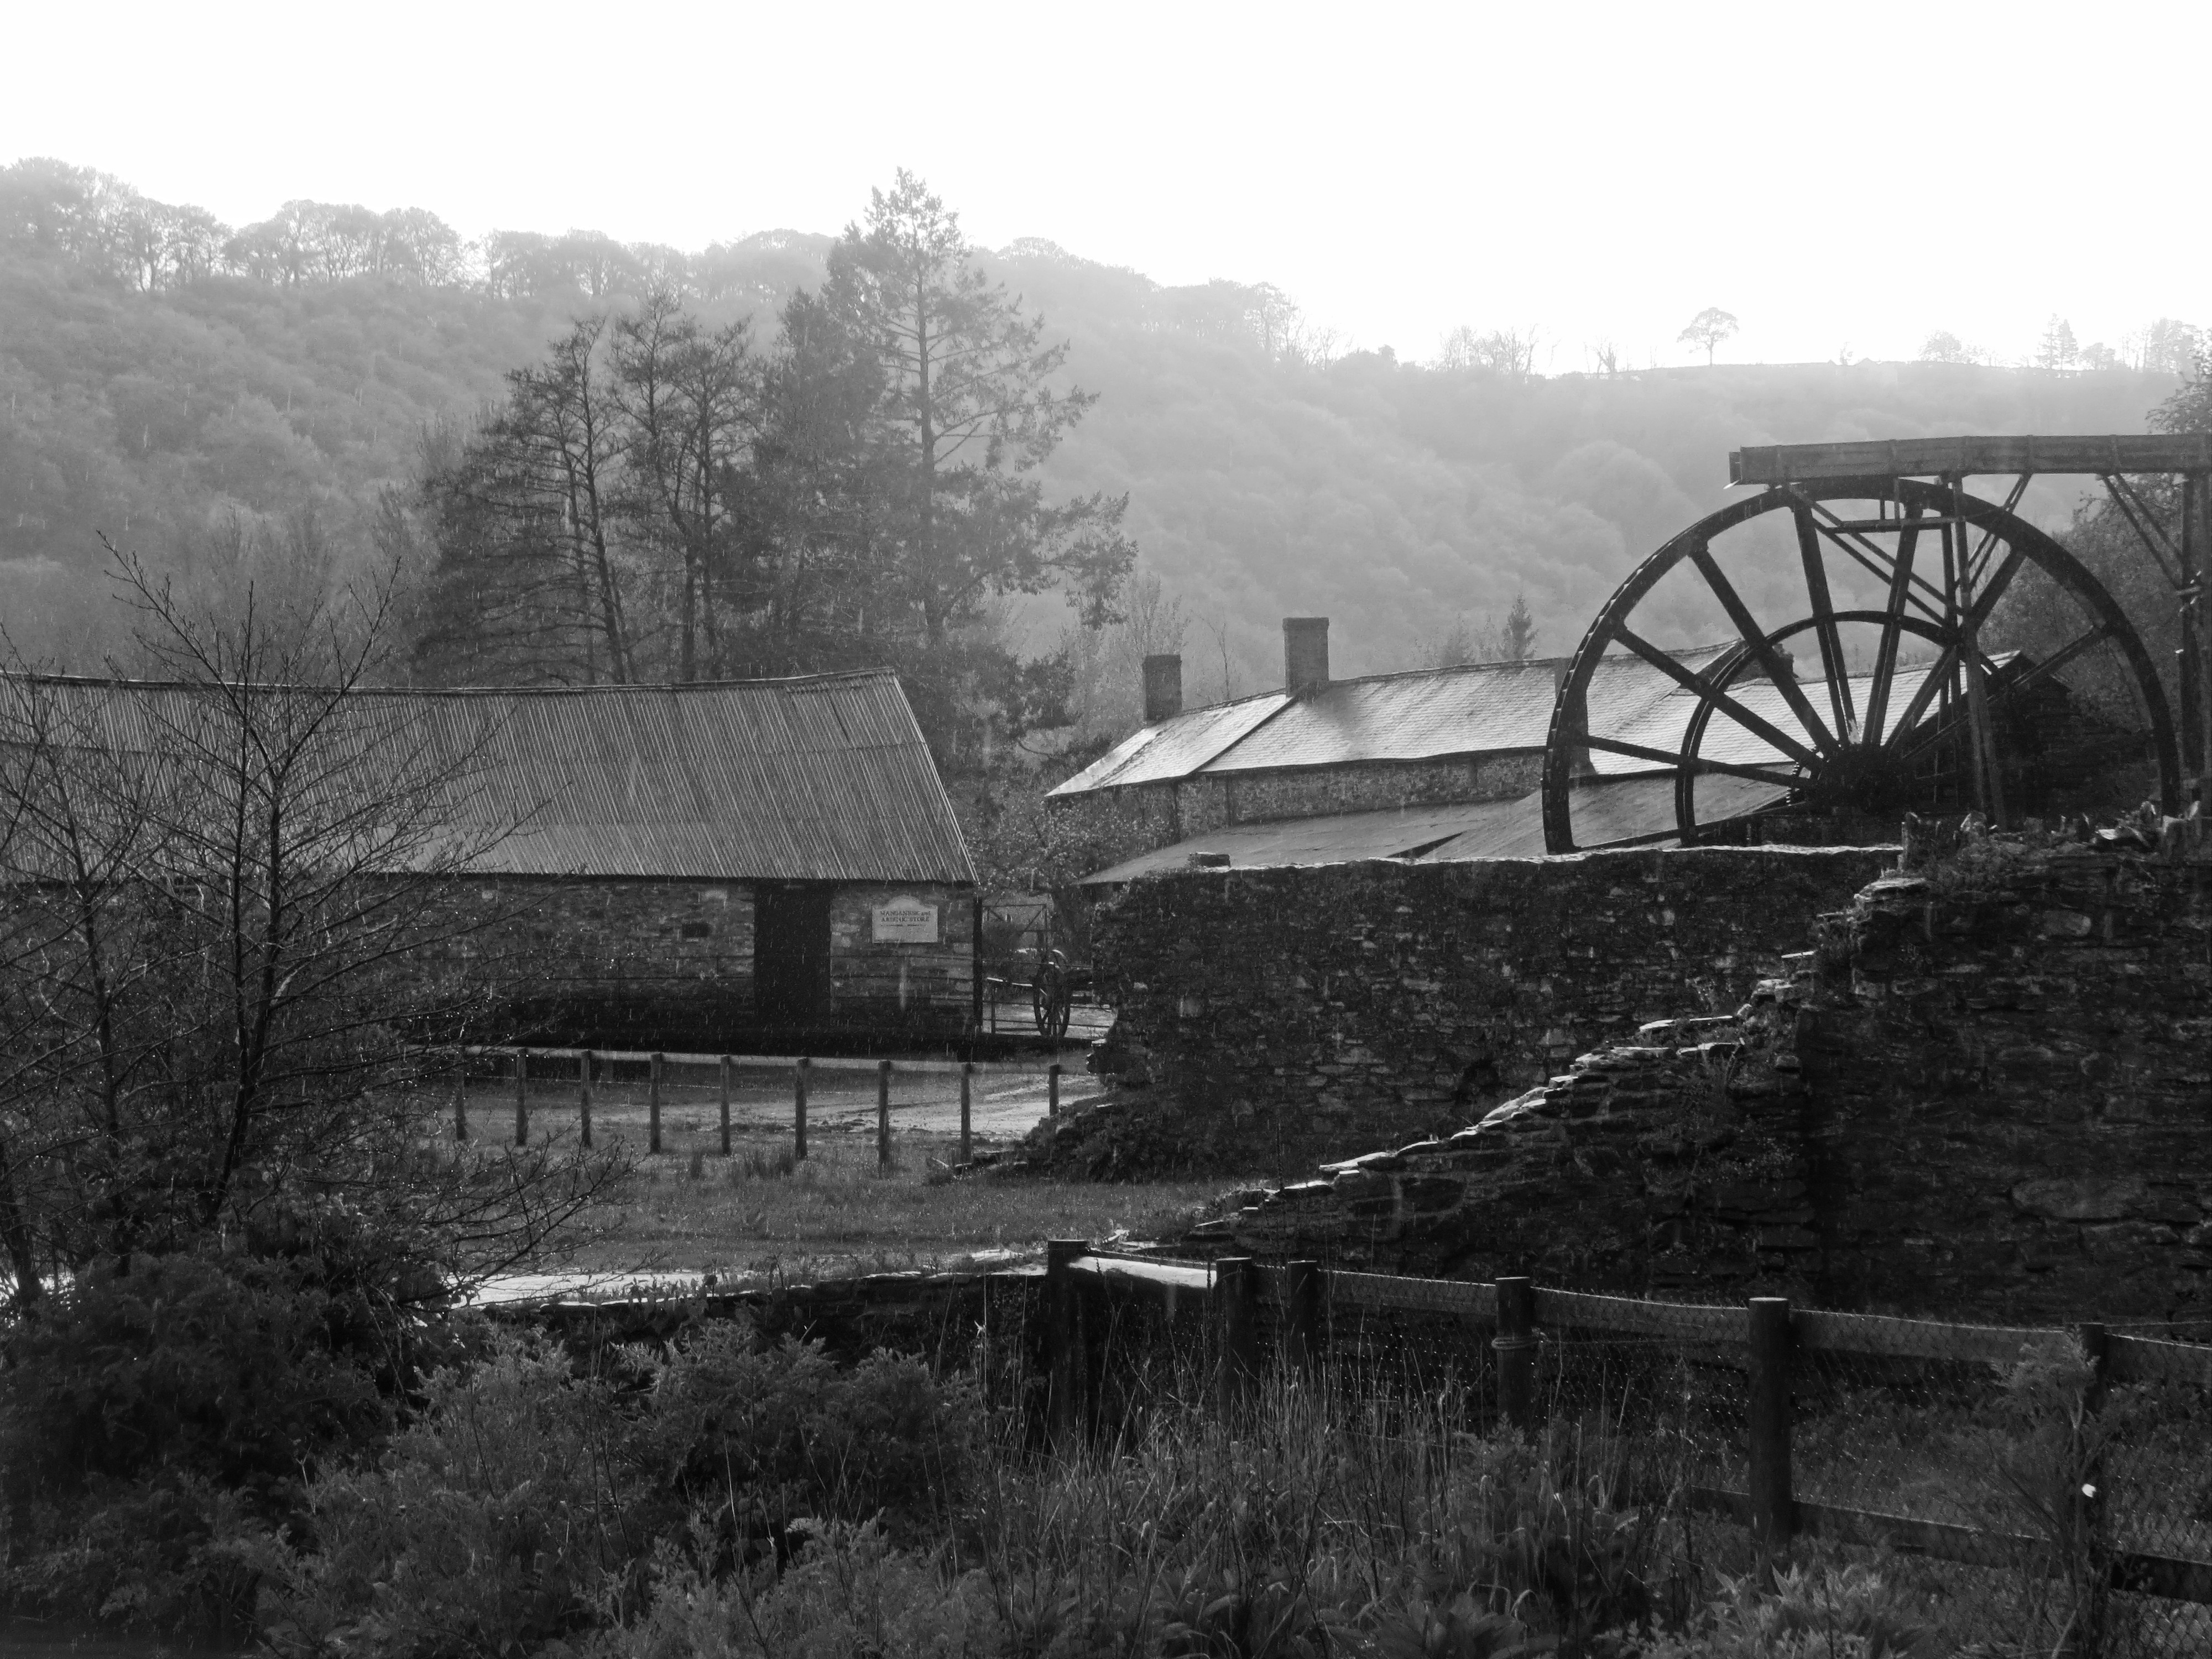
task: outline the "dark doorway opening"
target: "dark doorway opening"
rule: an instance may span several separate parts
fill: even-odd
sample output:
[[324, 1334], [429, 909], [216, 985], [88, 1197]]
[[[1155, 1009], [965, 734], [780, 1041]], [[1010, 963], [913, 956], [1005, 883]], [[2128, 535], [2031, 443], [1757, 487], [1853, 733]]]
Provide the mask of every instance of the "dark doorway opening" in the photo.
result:
[[831, 890], [826, 886], [762, 886], [756, 888], [754, 972], [756, 1011], [763, 1018], [799, 1023], [820, 1018], [827, 1012], [830, 987]]

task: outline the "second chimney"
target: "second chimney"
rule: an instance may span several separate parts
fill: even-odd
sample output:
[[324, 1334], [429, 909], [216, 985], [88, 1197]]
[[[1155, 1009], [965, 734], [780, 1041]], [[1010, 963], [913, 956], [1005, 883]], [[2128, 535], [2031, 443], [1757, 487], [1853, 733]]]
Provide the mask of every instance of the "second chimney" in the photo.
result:
[[1325, 687], [1329, 682], [1328, 617], [1285, 617], [1282, 623], [1284, 638], [1285, 690], [1293, 695]]
[[1146, 654], [1142, 660], [1144, 705], [1144, 721], [1147, 726], [1158, 724], [1179, 715], [1182, 708], [1181, 659], [1178, 653]]

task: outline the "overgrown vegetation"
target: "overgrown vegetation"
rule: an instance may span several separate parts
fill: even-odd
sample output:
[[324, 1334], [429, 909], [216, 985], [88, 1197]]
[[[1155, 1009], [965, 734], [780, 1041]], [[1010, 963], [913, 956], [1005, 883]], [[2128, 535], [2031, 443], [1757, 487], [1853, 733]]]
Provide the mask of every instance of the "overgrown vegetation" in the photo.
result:
[[672, 1152], [659, 1158], [641, 1157], [636, 1170], [601, 1201], [605, 1238], [580, 1249], [574, 1261], [580, 1269], [617, 1273], [653, 1260], [674, 1271], [714, 1273], [726, 1280], [769, 1273], [793, 1281], [866, 1269], [957, 1266], [965, 1260], [1036, 1249], [1050, 1237], [1175, 1239], [1188, 1231], [1224, 1184], [1218, 1180], [1133, 1186], [1054, 1182], [933, 1181], [931, 1173], [957, 1156], [957, 1136], [902, 1129], [898, 1132], [892, 1171], [880, 1171], [872, 1134], [814, 1134], [805, 1161], [793, 1160], [788, 1135], [736, 1139], [732, 1159]]
[[[810, 1345], [763, 1342], [742, 1319], [696, 1326], [674, 1352], [613, 1349], [588, 1360], [514, 1334], [481, 1338], [465, 1361], [438, 1370], [398, 1431], [296, 1482], [293, 1530], [280, 1537], [241, 1516], [191, 1547], [148, 1553], [109, 1608], [141, 1619], [252, 1604], [262, 1638], [279, 1654], [419, 1659], [547, 1652], [605, 1659], [688, 1659], [688, 1656], [1117, 1656], [1481, 1659], [1540, 1653], [1756, 1659], [2128, 1652], [2131, 1632], [2072, 1560], [2095, 1564], [2058, 1522], [2043, 1530], [2052, 1560], [1980, 1574], [1803, 1547], [1771, 1578], [1759, 1574], [1741, 1530], [1698, 1517], [1683, 1500], [1699, 1468], [1688, 1441], [1605, 1417], [1555, 1421], [1533, 1435], [1474, 1432], [1455, 1390], [1353, 1392], [1341, 1377], [1273, 1378], [1254, 1410], [1229, 1417], [1206, 1403], [1198, 1375], [1105, 1437], [1049, 1449], [969, 1382], [885, 1353], [842, 1367]], [[2043, 1360], [2026, 1363], [1988, 1419], [1940, 1428], [1933, 1448], [1966, 1434], [2004, 1469], [2022, 1501], [1990, 1522], [2020, 1528], [2110, 1454], [2079, 1427], [2080, 1376]]]
[[453, 909], [453, 873], [504, 833], [497, 817], [468, 810], [474, 762], [356, 690], [374, 675], [389, 613], [377, 590], [358, 608], [270, 605], [224, 622], [192, 614], [133, 562], [114, 574], [139, 611], [143, 648], [173, 682], [166, 696], [117, 705], [97, 687], [11, 672], [0, 679], [0, 1607], [182, 1629], [236, 1627], [285, 1529], [303, 1524], [306, 1484], [330, 1462], [370, 1453], [409, 1408], [427, 1368], [469, 1346], [453, 1298], [490, 1274], [560, 1254], [627, 1162], [619, 1151], [457, 1146], [443, 1135], [442, 1090], [426, 1086], [423, 1044], [465, 1026], [486, 988], [447, 967], [467, 925]]

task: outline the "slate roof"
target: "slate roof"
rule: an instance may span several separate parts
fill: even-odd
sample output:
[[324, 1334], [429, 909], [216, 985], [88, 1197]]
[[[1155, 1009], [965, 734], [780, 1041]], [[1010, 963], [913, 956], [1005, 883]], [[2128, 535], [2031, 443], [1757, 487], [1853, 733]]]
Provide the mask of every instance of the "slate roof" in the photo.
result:
[[[1545, 746], [1564, 659], [1532, 660], [1419, 671], [1336, 682], [1294, 699], [1280, 690], [1190, 711], [1138, 732], [1050, 793], [1065, 799], [1100, 790], [1190, 777], [1338, 765], [1540, 753]], [[1678, 750], [1697, 697], [1637, 656], [1606, 655], [1595, 665], [1585, 695], [1591, 732], [1670, 752]], [[1789, 765], [1766, 740], [1717, 713], [1709, 725], [1701, 752], [1712, 758], [1746, 765]], [[1731, 688], [1731, 695], [1784, 732], [1795, 732], [1798, 725], [1779, 689], [1763, 678], [1746, 675]], [[1621, 779], [1661, 769], [1644, 759], [1593, 750], [1589, 759], [1599, 776]], [[1899, 663], [1888, 705], [1893, 720], [1908, 705], [1932, 664]], [[1675, 653], [1685, 666], [1701, 670], [1728, 647], [1714, 646]], [[1827, 696], [1820, 679], [1800, 682], [1816, 709], [1829, 719]], [[1871, 675], [1851, 676], [1856, 707], [1865, 708]], [[2001, 669], [2013, 659], [2007, 653], [1993, 659]]]
[[[1421, 862], [1545, 857], [1540, 791], [1515, 799], [1340, 814], [1230, 826], [1148, 852], [1083, 878], [1084, 886], [1114, 885], [1151, 873], [1188, 868], [1194, 854], [1227, 855], [1231, 869], [1328, 865], [1380, 859], [1401, 859]], [[1595, 842], [1670, 837], [1677, 824], [1672, 775], [1600, 781], [1577, 787], [1573, 806], [1577, 830]], [[1779, 800], [1788, 791], [1752, 781], [1711, 776], [1699, 785], [1699, 813], [1709, 822], [1739, 816]]]
[[[1193, 776], [1322, 766], [1540, 752], [1545, 744], [1564, 659], [1528, 659], [1510, 663], [1464, 665], [1337, 681], [1294, 699], [1280, 690], [1190, 711], [1139, 731], [1050, 793], [1060, 799], [1099, 790]], [[1678, 687], [1638, 658], [1604, 657], [1594, 670], [1587, 696], [1593, 731], [1617, 732]], [[1717, 647], [1680, 653], [1686, 665], [1701, 668], [1725, 647]]]
[[[423, 775], [455, 773], [446, 814], [459, 832], [520, 825], [471, 859], [478, 874], [974, 884], [976, 878], [948, 797], [896, 674], [873, 672], [678, 686], [366, 690], [349, 694], [348, 716], [331, 727], [331, 744], [380, 744], [380, 754], [417, 750], [428, 758]], [[17, 706], [33, 687], [59, 712], [61, 727], [93, 735], [103, 751], [161, 757], [220, 714], [220, 699], [204, 687], [137, 681], [25, 676], [14, 687]], [[285, 696], [274, 687], [247, 695]]]

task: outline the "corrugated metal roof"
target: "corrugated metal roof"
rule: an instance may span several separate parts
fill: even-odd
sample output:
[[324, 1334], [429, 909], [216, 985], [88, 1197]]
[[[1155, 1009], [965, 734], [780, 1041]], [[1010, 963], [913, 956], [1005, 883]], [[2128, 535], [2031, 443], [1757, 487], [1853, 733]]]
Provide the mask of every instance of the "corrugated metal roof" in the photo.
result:
[[[1187, 868], [1194, 854], [1227, 854], [1231, 869], [1328, 865], [1380, 859], [1408, 858], [1419, 862], [1546, 857], [1540, 791], [1513, 800], [1327, 816], [1230, 827], [1139, 855], [1084, 878], [1084, 886], [1117, 884], [1149, 874]], [[1572, 805], [1578, 836], [1591, 842], [1651, 837], [1671, 841], [1676, 821], [1672, 775], [1598, 782], [1577, 787]], [[1781, 799], [1788, 791], [1750, 781], [1714, 776], [1700, 781], [1699, 817], [1708, 823], [1747, 813]]]
[[[895, 673], [877, 671], [817, 677], [676, 686], [363, 691], [348, 695], [344, 714], [316, 738], [334, 758], [342, 749], [390, 759], [416, 754], [417, 776], [447, 779], [437, 817], [455, 835], [486, 842], [469, 866], [480, 873], [973, 884], [975, 878], [950, 801]], [[64, 726], [96, 733], [104, 751], [162, 756], [204, 742], [225, 719], [221, 696], [202, 688], [140, 682], [40, 678], [34, 684], [61, 708]], [[271, 699], [291, 694], [266, 687], [246, 694]]]

